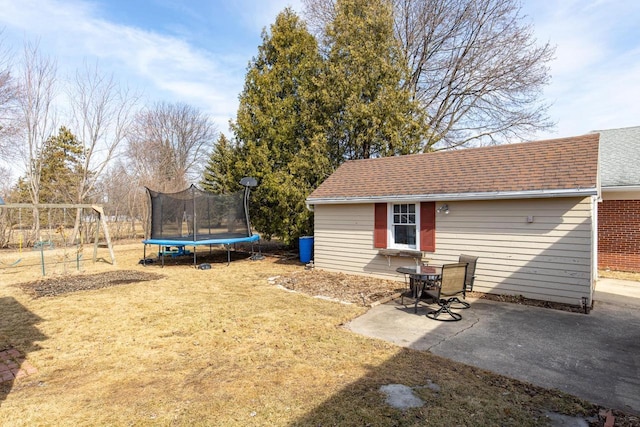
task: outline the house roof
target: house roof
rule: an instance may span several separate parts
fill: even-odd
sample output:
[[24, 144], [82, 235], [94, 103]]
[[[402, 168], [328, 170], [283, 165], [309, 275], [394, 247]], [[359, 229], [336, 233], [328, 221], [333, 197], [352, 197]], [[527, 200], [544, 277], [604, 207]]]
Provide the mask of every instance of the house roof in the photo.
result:
[[608, 187], [640, 186], [640, 148], [640, 126], [633, 127], [594, 131], [600, 133], [601, 186]]
[[598, 147], [599, 133], [549, 140], [393, 157], [348, 161], [343, 164], [308, 197], [307, 204], [343, 203], [402, 200], [451, 200], [573, 196], [598, 194]]

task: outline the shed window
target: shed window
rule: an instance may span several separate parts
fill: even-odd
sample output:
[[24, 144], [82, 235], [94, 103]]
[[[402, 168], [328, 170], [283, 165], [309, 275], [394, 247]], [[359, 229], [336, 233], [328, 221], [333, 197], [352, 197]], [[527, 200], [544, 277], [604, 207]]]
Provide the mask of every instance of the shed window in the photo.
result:
[[418, 204], [398, 204], [376, 203], [374, 207], [375, 218], [374, 223], [374, 248], [387, 248], [408, 249], [435, 252], [435, 202], [422, 202]]
[[417, 234], [417, 221], [416, 204], [393, 204], [392, 223], [392, 237], [393, 245], [397, 247], [416, 249]]

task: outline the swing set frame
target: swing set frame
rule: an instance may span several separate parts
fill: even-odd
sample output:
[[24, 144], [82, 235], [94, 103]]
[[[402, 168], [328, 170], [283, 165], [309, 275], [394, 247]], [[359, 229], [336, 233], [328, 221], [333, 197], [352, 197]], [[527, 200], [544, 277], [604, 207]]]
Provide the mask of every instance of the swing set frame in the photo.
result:
[[102, 229], [109, 252], [112, 265], [116, 265], [115, 255], [110, 237], [109, 231], [104, 212], [103, 206], [94, 204], [63, 204], [41, 203], [37, 204], [21, 203], [0, 203], [0, 208], [17, 209], [29, 209], [33, 210], [46, 209], [91, 209], [97, 214], [100, 227], [97, 227], [95, 232], [94, 241], [93, 262], [96, 262], [98, 249], [99, 236], [100, 228]]

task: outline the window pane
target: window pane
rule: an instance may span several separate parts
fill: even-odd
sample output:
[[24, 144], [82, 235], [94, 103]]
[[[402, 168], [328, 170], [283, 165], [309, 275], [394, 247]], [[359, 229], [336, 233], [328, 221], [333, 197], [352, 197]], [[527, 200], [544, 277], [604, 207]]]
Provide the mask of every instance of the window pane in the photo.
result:
[[394, 217], [393, 222], [396, 223], [400, 223], [400, 215], [398, 214], [394, 214]]
[[394, 239], [396, 244], [400, 244], [412, 246], [416, 246], [416, 227], [413, 225], [394, 225]]
[[[393, 214], [408, 214], [407, 218], [414, 218], [415, 218], [416, 212], [416, 205], [414, 204], [394, 204], [393, 207]], [[409, 220], [415, 222], [415, 219], [411, 219]]]

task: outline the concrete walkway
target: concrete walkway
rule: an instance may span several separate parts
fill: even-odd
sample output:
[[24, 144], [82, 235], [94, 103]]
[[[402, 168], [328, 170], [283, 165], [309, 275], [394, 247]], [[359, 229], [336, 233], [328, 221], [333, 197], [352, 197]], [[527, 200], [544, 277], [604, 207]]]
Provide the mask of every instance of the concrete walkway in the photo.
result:
[[406, 307], [394, 301], [373, 308], [347, 326], [356, 333], [385, 340], [410, 348], [429, 351], [438, 355], [547, 388], [555, 388], [604, 406], [640, 414], [640, 283], [601, 278], [596, 289], [594, 308], [589, 315], [485, 300], [474, 300], [470, 309], [458, 311], [464, 316], [460, 322], [437, 322], [424, 316], [428, 308], [423, 303], [416, 316], [411, 305]]

